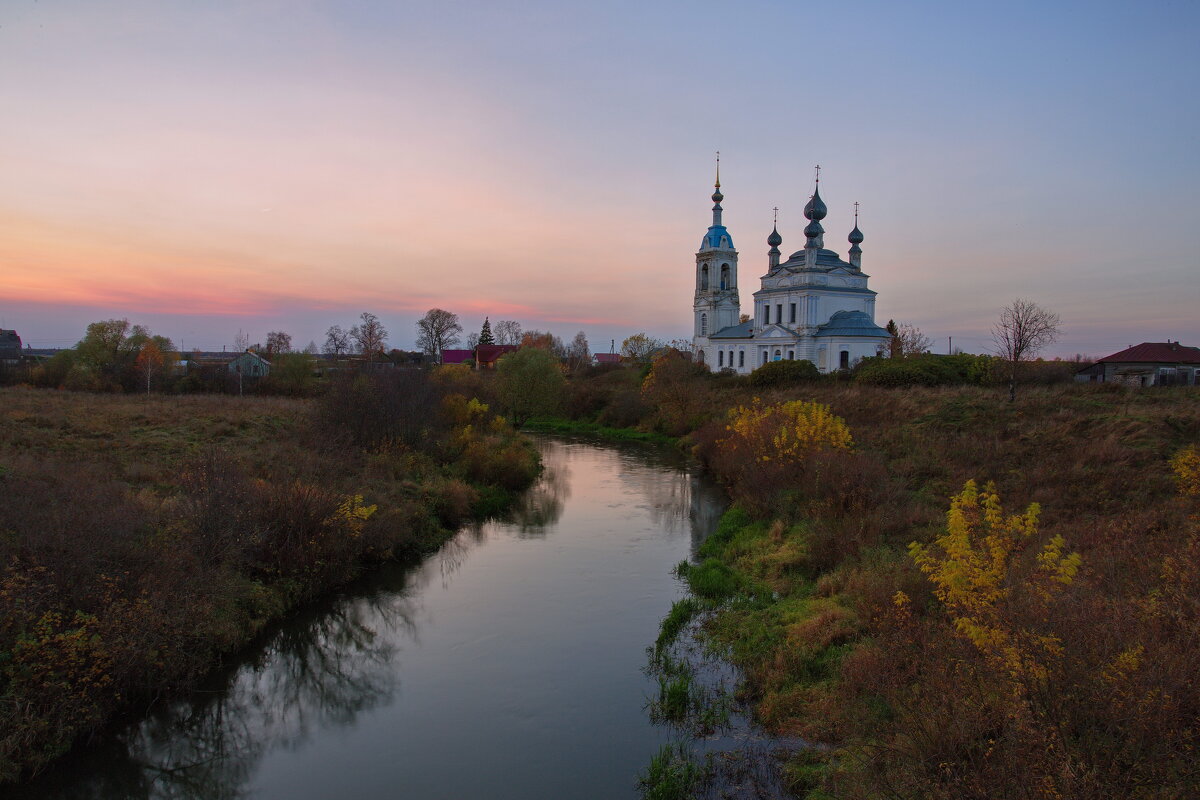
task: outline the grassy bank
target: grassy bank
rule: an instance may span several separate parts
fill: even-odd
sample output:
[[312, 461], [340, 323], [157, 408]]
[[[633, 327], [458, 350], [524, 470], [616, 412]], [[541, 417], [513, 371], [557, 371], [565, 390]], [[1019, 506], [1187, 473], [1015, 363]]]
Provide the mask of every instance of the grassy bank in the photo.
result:
[[14, 389], [0, 391], [0, 540], [0, 783], [38, 771], [82, 736], [125, 708], [190, 687], [220, 659], [291, 608], [353, 578], [371, 563], [430, 551], [470, 517], [499, 509], [537, 476], [537, 453], [485, 406], [414, 375], [346, 379], [319, 400], [215, 396], [145, 397]]
[[[794, 791], [813, 797], [1185, 797], [1196, 786], [1200, 696], [1189, 666], [1200, 656], [1199, 588], [1194, 577], [1200, 560], [1193, 504], [1180, 497], [1169, 459], [1200, 439], [1200, 393], [1108, 391], [1079, 387], [1027, 391], [1014, 405], [982, 389], [911, 390], [825, 387], [771, 396], [777, 401], [800, 395], [828, 405], [854, 433], [851, 448], [813, 448], [795, 460], [756, 461], [719, 421], [696, 432], [701, 456], [730, 487], [739, 503], [701, 554], [731, 569], [728, 595], [707, 633], [745, 672], [758, 719], [772, 731], [835, 745], [827, 754], [806, 754], [791, 765]], [[972, 507], [963, 489], [970, 480], [994, 483], [997, 522], [989, 522], [985, 506]], [[1007, 518], [1026, 513], [1033, 503], [1041, 511], [1017, 533]], [[761, 439], [750, 441], [753, 452], [771, 453]], [[947, 520], [954, 500], [960, 520]]]
[[669, 445], [678, 445], [679, 439], [654, 431], [641, 430], [634, 428], [609, 426], [595, 422], [557, 418], [536, 418], [528, 421], [522, 426], [522, 430], [563, 435], [579, 434], [601, 438], [612, 441], [635, 441]]
[[[744, 379], [704, 375], [685, 364], [661, 364], [636, 383], [628, 374], [570, 388], [582, 419], [627, 414], [626, 425], [687, 437], [706, 466], [727, 486], [736, 504], [683, 576], [694, 594], [664, 619], [663, 642], [694, 618], [704, 619], [703, 636], [741, 668], [746, 680], [741, 694], [770, 732], [821, 743], [821, 748], [798, 755], [787, 767], [792, 792], [799, 797], [999, 798], [1189, 797], [1200, 782], [1200, 689], [1191, 666], [1200, 660], [1200, 548], [1195, 497], [1180, 492], [1179, 458], [1200, 440], [1200, 392], [1187, 388], [1144, 390], [1074, 384], [1024, 387], [1012, 404], [999, 388], [963, 386], [898, 388], [829, 379], [797, 381], [790, 386], [756, 386]], [[827, 427], [793, 401], [824, 406], [849, 432], [842, 442]]]

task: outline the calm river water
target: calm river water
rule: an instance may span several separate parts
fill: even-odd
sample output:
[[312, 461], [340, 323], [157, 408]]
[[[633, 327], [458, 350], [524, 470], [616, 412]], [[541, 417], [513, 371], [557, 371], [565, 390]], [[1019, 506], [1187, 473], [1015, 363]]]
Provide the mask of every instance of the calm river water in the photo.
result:
[[455, 798], [636, 798], [635, 779], [671, 732], [650, 723], [644, 705], [657, 686], [643, 671], [660, 619], [682, 592], [669, 572], [712, 530], [724, 505], [721, 493], [690, 472], [677, 456], [652, 449], [544, 439], [540, 443], [547, 471], [511, 520], [467, 529], [419, 566], [391, 566], [288, 621], [203, 690], [62, 763], [43, 779], [18, 791], [21, 798]]

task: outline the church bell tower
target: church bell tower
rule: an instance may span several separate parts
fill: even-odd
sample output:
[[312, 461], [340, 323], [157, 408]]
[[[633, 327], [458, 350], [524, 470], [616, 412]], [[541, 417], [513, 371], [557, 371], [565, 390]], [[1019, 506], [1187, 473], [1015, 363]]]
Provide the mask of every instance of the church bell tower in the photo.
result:
[[713, 222], [702, 239], [701, 247], [696, 255], [696, 268], [694, 304], [694, 332], [693, 343], [698, 349], [707, 344], [707, 338], [721, 329], [739, 324], [740, 310], [737, 276], [737, 252], [733, 246], [731, 236], [722, 223], [722, 210], [721, 202], [724, 198], [720, 188], [718, 155], [715, 189], [713, 196]]

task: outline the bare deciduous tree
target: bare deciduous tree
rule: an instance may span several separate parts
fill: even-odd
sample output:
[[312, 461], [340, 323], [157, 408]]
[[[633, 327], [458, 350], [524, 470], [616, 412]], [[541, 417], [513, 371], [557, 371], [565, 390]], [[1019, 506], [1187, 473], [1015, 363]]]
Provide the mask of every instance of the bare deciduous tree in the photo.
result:
[[385, 352], [388, 333], [376, 316], [368, 312], [363, 312], [360, 316], [361, 324], [353, 326], [349, 333], [349, 337], [353, 340], [358, 351], [369, 359]]
[[575, 336], [568, 348], [568, 356], [572, 370], [579, 370], [587, 366], [590, 362], [590, 346], [585, 334], [583, 331], [579, 331]]
[[511, 320], [499, 320], [494, 327], [494, 333], [497, 344], [506, 345], [516, 345], [520, 344], [522, 336], [522, 326], [518, 322]]
[[996, 355], [1005, 360], [1009, 366], [1009, 401], [1015, 400], [1017, 374], [1022, 360], [1033, 357], [1044, 348], [1056, 340], [1059, 334], [1060, 318], [1058, 314], [1042, 308], [1032, 301], [1018, 298], [1002, 310], [999, 321], [995, 324], [992, 331]]
[[458, 342], [463, 329], [456, 314], [442, 309], [435, 308], [429, 310], [416, 324], [418, 331], [417, 346], [436, 363], [441, 363], [442, 351]]
[[332, 354], [336, 357], [349, 352], [351, 347], [351, 342], [349, 334], [338, 325], [333, 325], [327, 330], [327, 334], [325, 342], [325, 352]]
[[622, 355], [635, 361], [644, 362], [649, 361], [651, 354], [663, 346], [663, 342], [642, 332], [633, 335], [624, 340], [621, 350]]
[[893, 336], [893, 357], [899, 357], [903, 358], [929, 353], [932, 345], [932, 340], [926, 336], [914, 325], [907, 323], [899, 323]]
[[290, 335], [282, 331], [272, 331], [267, 334], [265, 350], [268, 355], [272, 356], [283, 353], [288, 353], [292, 352], [292, 340]]
[[560, 358], [567, 358], [568, 350], [561, 338], [548, 331], [531, 330], [523, 333], [520, 342], [521, 348], [536, 348], [545, 350]]

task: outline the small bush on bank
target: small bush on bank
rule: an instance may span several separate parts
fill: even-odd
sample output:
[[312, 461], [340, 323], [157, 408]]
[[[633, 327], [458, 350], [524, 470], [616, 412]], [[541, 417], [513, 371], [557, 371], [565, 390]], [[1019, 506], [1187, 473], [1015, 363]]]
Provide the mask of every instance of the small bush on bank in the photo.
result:
[[787, 386], [822, 379], [818, 368], [810, 361], [801, 358], [800, 360], [782, 360], [770, 362], [759, 367], [750, 373], [748, 381], [751, 386], [757, 388], [765, 388]]
[[716, 558], [709, 558], [698, 565], [692, 565], [687, 562], [681, 562], [676, 569], [676, 573], [687, 582], [689, 588], [694, 595], [709, 600], [721, 600], [729, 597], [736, 593], [740, 585], [739, 580], [730, 567]]

